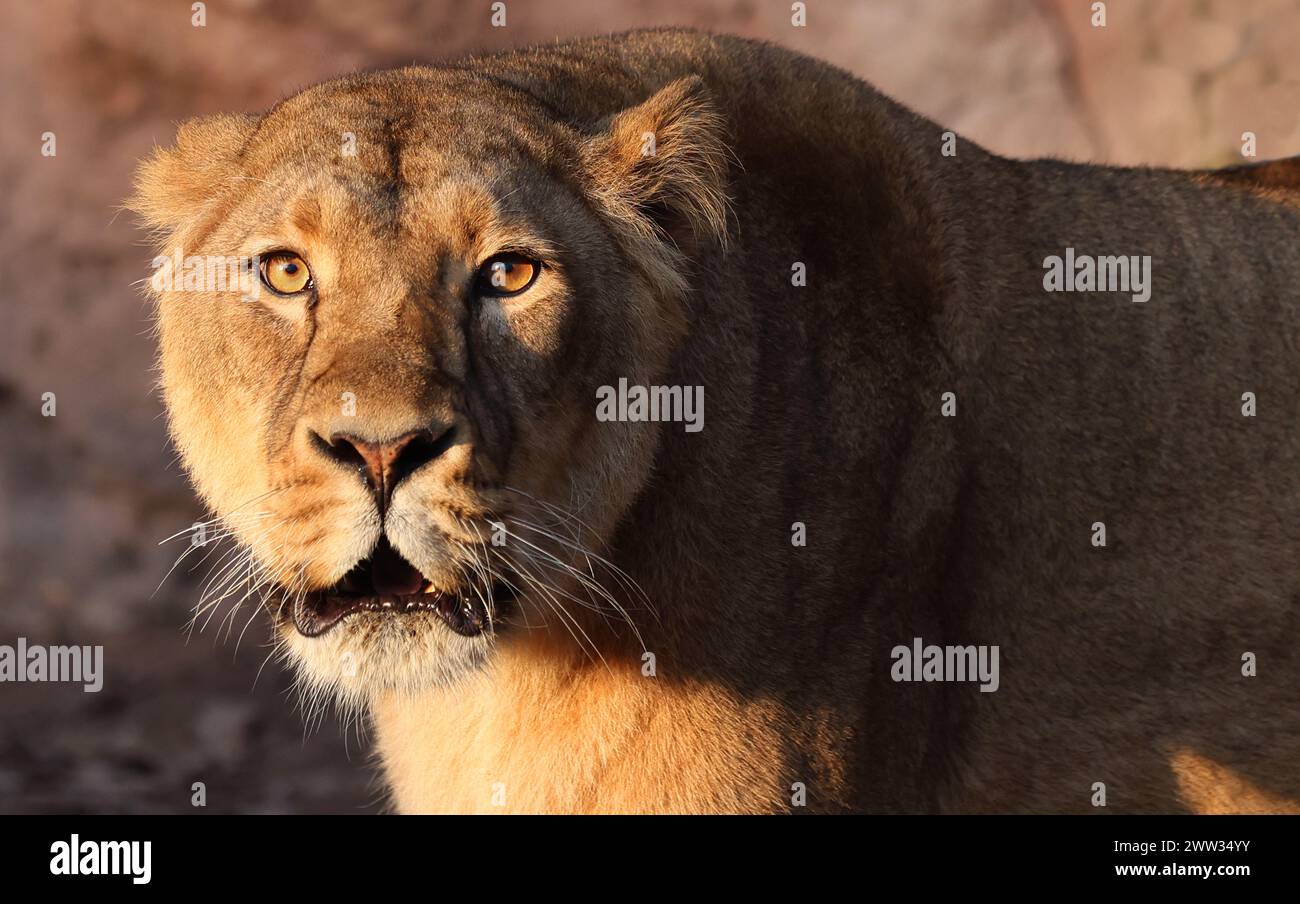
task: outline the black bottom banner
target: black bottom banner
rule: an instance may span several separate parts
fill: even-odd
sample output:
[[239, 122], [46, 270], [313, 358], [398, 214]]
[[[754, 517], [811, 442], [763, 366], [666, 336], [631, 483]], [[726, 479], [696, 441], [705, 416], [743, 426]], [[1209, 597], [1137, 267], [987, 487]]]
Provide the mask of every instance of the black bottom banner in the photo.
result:
[[364, 821], [339, 817], [36, 817], [11, 817], [0, 821], [0, 868], [7, 888], [73, 886], [88, 892], [113, 889], [131, 894], [153, 891], [379, 891], [454, 874], [499, 892], [501, 884], [620, 888], [644, 881], [664, 894], [676, 886], [696, 894], [703, 883], [726, 889], [785, 881], [824, 881], [841, 876], [863, 889], [904, 881], [922, 889], [980, 887], [1050, 889], [1104, 885], [1181, 893], [1196, 886], [1226, 893], [1258, 884], [1292, 886], [1297, 876], [1296, 845], [1300, 820], [1284, 817], [833, 817], [793, 820], [742, 818], [587, 818], [397, 817]]

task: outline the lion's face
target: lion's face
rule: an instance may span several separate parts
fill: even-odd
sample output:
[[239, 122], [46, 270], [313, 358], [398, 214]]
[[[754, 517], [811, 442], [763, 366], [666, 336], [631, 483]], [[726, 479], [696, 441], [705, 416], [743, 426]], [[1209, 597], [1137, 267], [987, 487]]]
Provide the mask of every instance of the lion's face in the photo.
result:
[[[601, 423], [594, 417], [596, 388], [623, 379], [648, 385], [662, 375], [685, 331], [683, 248], [719, 230], [723, 214], [718, 127], [695, 80], [680, 81], [601, 123], [561, 123], [524, 91], [464, 73], [412, 69], [327, 84], [295, 96], [262, 117], [219, 117], [184, 126], [177, 144], [143, 166], [134, 205], [166, 237], [165, 256], [184, 263], [168, 284], [156, 281], [163, 387], [174, 438], [197, 488], [231, 535], [251, 553], [249, 579], [275, 618], [275, 630], [311, 684], [360, 693], [451, 680], [487, 656], [493, 643], [525, 623], [566, 629], [554, 604], [583, 549], [597, 550], [647, 478], [657, 442], [653, 425]], [[195, 258], [242, 264], [244, 280], [191, 279]]]

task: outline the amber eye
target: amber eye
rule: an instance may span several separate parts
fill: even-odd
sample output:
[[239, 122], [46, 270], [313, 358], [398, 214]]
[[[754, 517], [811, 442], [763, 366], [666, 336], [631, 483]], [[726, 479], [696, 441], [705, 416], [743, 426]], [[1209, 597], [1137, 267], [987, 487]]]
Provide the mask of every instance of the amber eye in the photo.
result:
[[476, 293], [482, 296], [504, 297], [517, 295], [531, 286], [540, 272], [542, 264], [517, 253], [511, 252], [496, 255], [486, 261], [479, 270], [476, 281]]
[[297, 294], [311, 287], [311, 274], [305, 260], [290, 251], [272, 253], [262, 258], [260, 264], [260, 273], [262, 281], [270, 290], [281, 295], [292, 295]]

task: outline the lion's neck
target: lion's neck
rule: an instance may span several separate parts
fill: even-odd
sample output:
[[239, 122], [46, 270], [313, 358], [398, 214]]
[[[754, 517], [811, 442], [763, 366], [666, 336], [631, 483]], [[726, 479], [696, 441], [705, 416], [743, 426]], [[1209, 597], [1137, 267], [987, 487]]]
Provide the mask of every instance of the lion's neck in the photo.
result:
[[372, 712], [379, 750], [396, 805], [402, 812], [517, 813], [760, 811], [789, 805], [790, 778], [779, 775], [782, 743], [775, 728], [778, 720], [769, 703], [743, 699], [716, 686], [669, 681], [646, 675], [636, 662], [594, 663], [525, 642], [499, 651], [491, 668], [447, 689], [432, 690], [416, 695], [389, 695], [377, 700]]

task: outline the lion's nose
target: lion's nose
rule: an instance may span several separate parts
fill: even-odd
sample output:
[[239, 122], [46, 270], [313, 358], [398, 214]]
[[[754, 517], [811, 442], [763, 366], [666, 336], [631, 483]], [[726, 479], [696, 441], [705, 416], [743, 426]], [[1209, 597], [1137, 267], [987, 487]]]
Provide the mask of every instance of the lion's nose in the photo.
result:
[[434, 460], [449, 448], [452, 443], [454, 428], [449, 428], [439, 435], [428, 429], [411, 431], [391, 440], [377, 442], [350, 434], [334, 433], [327, 442], [316, 435], [317, 445], [327, 456], [357, 469], [364, 477], [375, 498], [381, 514], [385, 512], [398, 485], [424, 465]]

